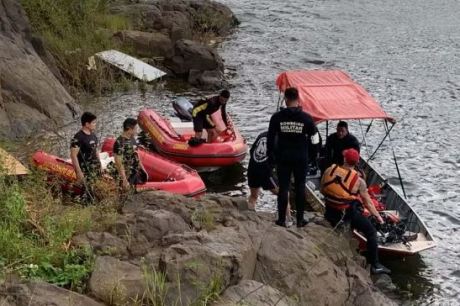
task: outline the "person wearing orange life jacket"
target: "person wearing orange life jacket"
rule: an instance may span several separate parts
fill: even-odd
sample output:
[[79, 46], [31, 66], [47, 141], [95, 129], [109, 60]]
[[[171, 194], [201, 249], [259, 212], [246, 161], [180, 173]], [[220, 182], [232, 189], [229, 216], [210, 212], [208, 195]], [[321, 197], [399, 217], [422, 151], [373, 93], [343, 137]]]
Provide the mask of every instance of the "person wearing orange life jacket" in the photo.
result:
[[362, 205], [364, 205], [381, 225], [384, 221], [374, 206], [367, 190], [366, 182], [360, 177], [358, 172], [354, 169], [359, 161], [359, 152], [354, 149], [343, 150], [344, 166], [334, 164], [325, 170], [321, 182], [321, 192], [324, 196], [326, 205], [325, 218], [334, 227], [340, 222], [350, 223], [352, 228], [364, 234], [367, 240], [368, 262], [371, 266], [371, 274], [392, 273], [389, 269], [379, 263], [378, 259], [377, 244], [377, 233], [375, 228], [372, 224], [369, 219], [362, 215]]

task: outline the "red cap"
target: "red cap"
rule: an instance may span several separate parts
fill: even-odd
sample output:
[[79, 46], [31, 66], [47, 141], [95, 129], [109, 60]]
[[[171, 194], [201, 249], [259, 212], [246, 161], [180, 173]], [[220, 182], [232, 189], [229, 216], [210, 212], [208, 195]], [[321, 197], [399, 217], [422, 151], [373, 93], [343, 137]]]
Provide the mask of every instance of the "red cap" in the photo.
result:
[[347, 149], [342, 152], [345, 162], [346, 162], [349, 164], [354, 165], [358, 163], [360, 158], [359, 152], [355, 149], [351, 148], [352, 149]]

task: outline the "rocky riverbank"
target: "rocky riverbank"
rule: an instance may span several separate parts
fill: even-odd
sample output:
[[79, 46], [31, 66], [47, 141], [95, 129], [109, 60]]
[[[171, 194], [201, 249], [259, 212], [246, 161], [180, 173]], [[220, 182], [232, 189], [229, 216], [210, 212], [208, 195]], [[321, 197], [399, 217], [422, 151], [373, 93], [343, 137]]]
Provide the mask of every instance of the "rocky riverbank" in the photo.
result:
[[[156, 0], [134, 1], [126, 0], [108, 1], [105, 8], [98, 8], [107, 15], [98, 18], [99, 11], [80, 8], [78, 14], [96, 23], [101, 19], [109, 19], [104, 23], [94, 25], [102, 28], [80, 28], [71, 24], [80, 22], [65, 5], [59, 9], [60, 16], [49, 15], [51, 9], [46, 6], [48, 2], [23, 2], [32, 16], [28, 16], [18, 0], [0, 0], [0, 137], [12, 138], [29, 136], [43, 129], [58, 128], [73, 119], [80, 112], [79, 107], [69, 92], [76, 96], [80, 90], [94, 90], [112, 81], [105, 81], [103, 73], [87, 71], [87, 57], [107, 46], [121, 49], [167, 71], [169, 76], [182, 79], [197, 87], [211, 89], [225, 86], [223, 60], [213, 47], [239, 23], [229, 8], [222, 4], [207, 0]], [[88, 31], [95, 31], [87, 36], [95, 35], [87, 42], [72, 41], [69, 37], [79, 34], [83, 39]], [[46, 34], [50, 31], [54, 31], [52, 38], [40, 37], [40, 30]], [[115, 31], [119, 22], [130, 24], [120, 31]], [[85, 5], [90, 6], [101, 2], [86, 0]], [[89, 46], [81, 45], [86, 43], [94, 45]], [[64, 20], [71, 17], [76, 20]]]
[[0, 0], [0, 136], [14, 137], [29, 135], [46, 126], [61, 125], [71, 120], [78, 107], [59, 80], [52, 72], [54, 68], [52, 56], [40, 46], [40, 39], [32, 35], [32, 30], [26, 15], [18, 1], [12, 0]]
[[199, 200], [170, 195], [160, 192], [148, 192], [135, 195], [127, 200], [120, 215], [107, 232], [91, 232], [75, 236], [71, 242], [76, 246], [90, 246], [97, 255], [85, 296], [46, 283], [9, 281], [4, 284], [0, 291], [0, 305], [99, 305], [394, 305], [392, 301], [375, 288], [369, 276], [369, 272], [362, 268], [363, 258], [355, 252], [349, 242], [349, 237], [339, 236], [317, 215], [307, 227], [285, 229], [273, 225], [274, 215], [267, 213], [258, 213], [247, 210], [247, 203], [245, 199], [210, 194]]
[[133, 52], [138, 56], [146, 58], [157, 66], [161, 66], [171, 74], [183, 78], [193, 85], [207, 88], [220, 87], [224, 85], [224, 67], [222, 59], [212, 46], [222, 37], [230, 33], [239, 22], [228, 7], [218, 2], [201, 0], [180, 0], [172, 1], [162, 0], [158, 1], [152, 0], [139, 2], [116, 1], [111, 6], [110, 11], [114, 14], [124, 16], [130, 20], [134, 29], [117, 32], [114, 36], [121, 41], [125, 46], [132, 47]]

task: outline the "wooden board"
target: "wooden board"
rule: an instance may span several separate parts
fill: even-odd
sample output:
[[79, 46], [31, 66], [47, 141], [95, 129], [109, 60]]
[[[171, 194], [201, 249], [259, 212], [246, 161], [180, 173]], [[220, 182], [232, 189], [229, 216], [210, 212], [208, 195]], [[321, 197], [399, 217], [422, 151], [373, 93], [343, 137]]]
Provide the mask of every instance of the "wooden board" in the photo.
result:
[[15, 158], [7, 152], [1, 148], [0, 149], [0, 163], [3, 165], [0, 167], [6, 171], [6, 175], [25, 175], [29, 173], [29, 170], [23, 165]]
[[[140, 60], [116, 50], [109, 50], [97, 53], [96, 52], [95, 56], [108, 63], [132, 75], [141, 80], [148, 82], [152, 81], [166, 75], [166, 73]], [[90, 57], [90, 63], [92, 61]]]

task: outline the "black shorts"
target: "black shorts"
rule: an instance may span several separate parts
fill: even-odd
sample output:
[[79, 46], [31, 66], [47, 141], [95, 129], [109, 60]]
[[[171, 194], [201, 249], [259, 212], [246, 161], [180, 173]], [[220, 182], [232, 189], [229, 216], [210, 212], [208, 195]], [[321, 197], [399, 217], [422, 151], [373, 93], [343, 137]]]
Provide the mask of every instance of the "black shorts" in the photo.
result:
[[193, 118], [194, 131], [197, 132], [202, 132], [204, 128], [205, 129], [211, 129], [215, 128], [215, 125], [213, 124], [211, 119], [209, 115], [199, 115]]
[[272, 190], [278, 188], [278, 185], [276, 180], [273, 176], [271, 172], [272, 171], [253, 169], [249, 168], [247, 174], [248, 180], [248, 184], [250, 188], [261, 188], [265, 190]]

